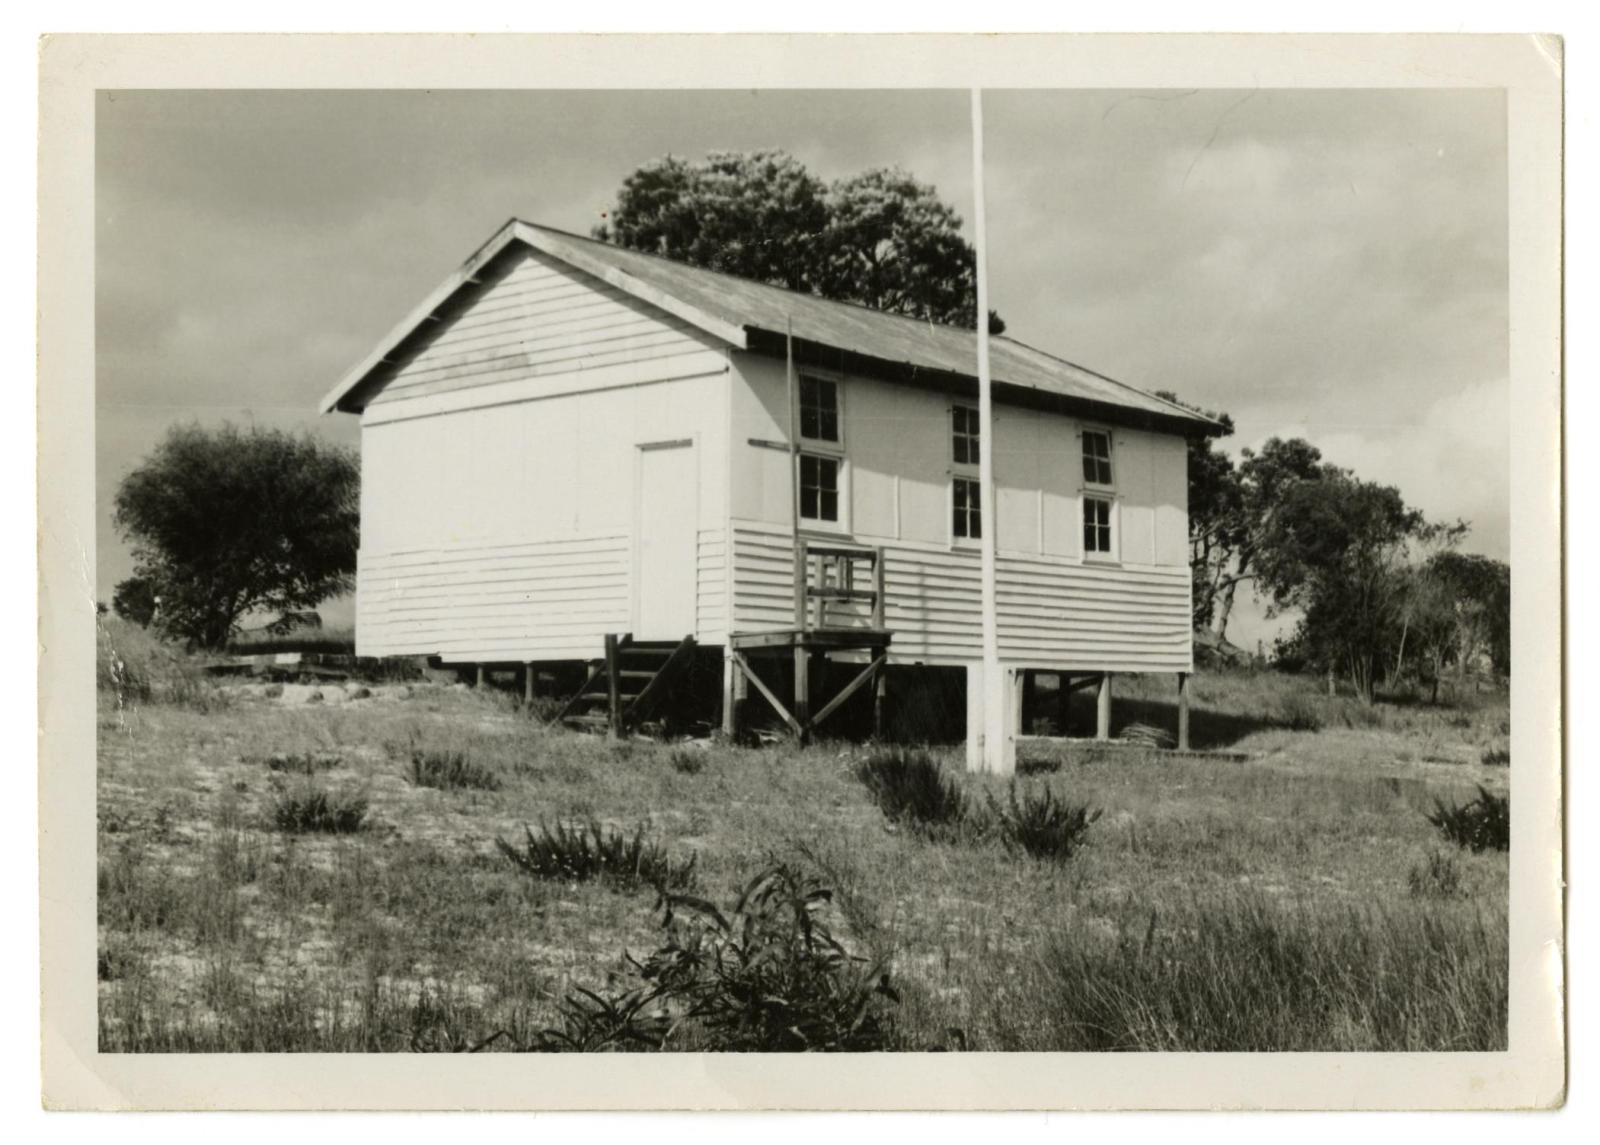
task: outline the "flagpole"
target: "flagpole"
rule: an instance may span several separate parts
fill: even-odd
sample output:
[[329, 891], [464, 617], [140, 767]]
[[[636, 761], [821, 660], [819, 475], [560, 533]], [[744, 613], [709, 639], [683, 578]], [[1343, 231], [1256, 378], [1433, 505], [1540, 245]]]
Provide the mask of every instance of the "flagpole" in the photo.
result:
[[[1010, 707], [1006, 677], [1000, 663], [996, 595], [996, 491], [993, 458], [995, 436], [991, 381], [983, 137], [982, 90], [971, 89], [974, 179], [977, 362], [979, 399], [979, 463], [981, 566], [982, 662], [980, 681], [969, 680], [969, 694], [975, 683], [982, 691], [981, 713], [969, 699], [968, 769], [1008, 775], [1014, 770], [1014, 741], [1007, 726]], [[972, 724], [975, 716], [981, 723], [981, 740], [975, 744]]]

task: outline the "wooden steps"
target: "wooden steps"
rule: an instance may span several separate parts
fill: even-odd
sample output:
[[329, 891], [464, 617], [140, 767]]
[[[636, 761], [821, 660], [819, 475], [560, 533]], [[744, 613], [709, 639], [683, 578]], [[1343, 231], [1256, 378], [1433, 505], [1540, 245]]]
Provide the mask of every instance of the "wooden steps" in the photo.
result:
[[593, 662], [586, 681], [555, 717], [555, 721], [578, 730], [608, 731], [617, 736], [638, 725], [667, 692], [673, 679], [685, 668], [697, 643], [691, 635], [680, 641], [634, 641], [629, 633], [618, 636], [606, 636], [605, 658]]

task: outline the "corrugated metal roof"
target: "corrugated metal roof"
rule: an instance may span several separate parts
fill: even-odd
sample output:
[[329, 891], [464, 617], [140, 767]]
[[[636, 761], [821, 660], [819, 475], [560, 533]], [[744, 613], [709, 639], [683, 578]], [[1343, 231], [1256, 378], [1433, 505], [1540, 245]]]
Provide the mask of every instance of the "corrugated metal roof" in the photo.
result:
[[[471, 280], [467, 271], [517, 238], [557, 258], [568, 257], [582, 268], [640, 292], [656, 302], [681, 302], [686, 317], [699, 318], [701, 326], [725, 338], [741, 329], [783, 338], [787, 330], [796, 339], [901, 367], [972, 379], [976, 371], [976, 335], [972, 330], [904, 317], [733, 276], [514, 219], [455, 276], [461, 285]], [[990, 339], [991, 376], [996, 383], [1188, 424], [1190, 431], [1215, 430], [1217, 424], [1189, 410], [1002, 335]], [[345, 397], [369, 379], [406, 335], [404, 322], [388, 341], [331, 392], [323, 408], [340, 408]], [[447, 283], [424, 307], [431, 311], [456, 291]]]

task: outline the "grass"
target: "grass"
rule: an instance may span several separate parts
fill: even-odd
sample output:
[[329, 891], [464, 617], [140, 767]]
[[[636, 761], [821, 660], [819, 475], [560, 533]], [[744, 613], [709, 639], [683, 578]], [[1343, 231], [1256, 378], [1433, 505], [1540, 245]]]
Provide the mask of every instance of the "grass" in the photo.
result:
[[857, 776], [888, 819], [929, 838], [953, 838], [970, 824], [968, 796], [960, 783], [945, 773], [938, 762], [926, 751], [892, 748], [868, 755], [857, 763], [855, 770]]
[[[1507, 853], [1445, 847], [1454, 893], [1413, 892], [1442, 843], [1427, 813], [1507, 791], [1508, 768], [1482, 762], [1508, 735], [1505, 693], [1464, 696], [1460, 707], [1382, 704], [1348, 717], [1351, 698], [1321, 696], [1316, 680], [1202, 673], [1192, 679], [1195, 744], [1251, 752], [1249, 763], [1032, 744], [1015, 798], [1101, 811], [1065, 865], [1008, 852], [997, 837], [936, 846], [888, 815], [856, 772], [876, 750], [835, 743], [754, 750], [610, 742], [537, 724], [502, 695], [419, 684], [407, 699], [306, 707], [242, 698], [224, 711], [158, 686], [146, 700], [104, 681], [99, 704], [99, 1022], [104, 1051], [436, 1051], [530, 1047], [586, 994], [615, 1003], [638, 983], [625, 951], [646, 962], [667, 943], [652, 893], [618, 893], [609, 878], [532, 877], [495, 846], [504, 837], [526, 854], [524, 824], [602, 824], [602, 837], [634, 839], [695, 870], [696, 895], [726, 915], [754, 875], [785, 863], [832, 892], [825, 918], [853, 968], [887, 972], [900, 1002], [873, 995], [888, 1046], [913, 1049], [1501, 1049], [1506, 1043]], [[352, 833], [278, 831], [273, 820], [278, 799], [310, 787], [367, 799], [366, 828]], [[958, 747], [917, 750], [946, 787], [928, 805], [1006, 806], [1009, 783], [965, 774]], [[501, 778], [500, 788], [440, 791], [411, 782], [411, 747], [458, 753]], [[1171, 681], [1118, 679], [1118, 722], [1172, 728]], [[1298, 694], [1323, 720], [1319, 731], [1294, 731], [1278, 722], [1279, 704]], [[341, 758], [314, 777], [262, 765], [266, 756]], [[678, 770], [675, 752], [705, 759], [697, 775]], [[700, 925], [681, 909], [674, 926]]]
[[272, 809], [272, 821], [279, 831], [296, 834], [314, 833], [349, 834], [364, 829], [368, 809], [368, 800], [358, 795], [311, 788], [279, 795]]

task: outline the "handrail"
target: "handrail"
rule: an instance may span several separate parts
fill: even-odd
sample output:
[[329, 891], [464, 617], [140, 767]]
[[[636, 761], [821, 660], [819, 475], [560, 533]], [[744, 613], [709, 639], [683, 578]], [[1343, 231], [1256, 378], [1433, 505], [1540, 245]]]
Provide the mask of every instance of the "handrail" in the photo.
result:
[[[794, 552], [795, 602], [795, 627], [802, 632], [826, 627], [827, 601], [862, 602], [871, 604], [871, 627], [881, 630], [884, 626], [885, 585], [884, 552], [882, 547], [851, 547], [834, 544], [814, 544], [800, 537]], [[871, 589], [856, 588], [855, 564], [859, 561], [871, 564]], [[814, 623], [812, 602], [816, 602]]]

